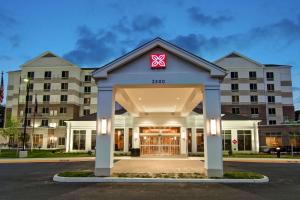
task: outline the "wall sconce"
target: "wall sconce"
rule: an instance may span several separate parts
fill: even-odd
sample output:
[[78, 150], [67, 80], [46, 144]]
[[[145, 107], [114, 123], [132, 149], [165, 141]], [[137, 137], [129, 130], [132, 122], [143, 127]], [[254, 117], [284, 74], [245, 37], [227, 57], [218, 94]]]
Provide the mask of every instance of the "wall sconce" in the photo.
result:
[[110, 130], [110, 120], [106, 118], [101, 118], [100, 120], [99, 118], [98, 125], [98, 126], [100, 130], [100, 134], [109, 134]]
[[221, 120], [214, 118], [210, 119], [208, 121], [208, 134], [215, 136], [216, 135], [220, 133], [220, 125], [219, 121]]

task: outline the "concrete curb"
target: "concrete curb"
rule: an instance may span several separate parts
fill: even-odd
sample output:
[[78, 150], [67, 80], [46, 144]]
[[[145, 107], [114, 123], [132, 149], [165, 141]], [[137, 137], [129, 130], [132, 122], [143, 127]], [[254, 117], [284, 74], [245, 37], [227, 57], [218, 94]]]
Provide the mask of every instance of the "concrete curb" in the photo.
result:
[[260, 179], [186, 179], [164, 178], [134, 178], [106, 177], [61, 177], [57, 174], [53, 176], [53, 181], [57, 182], [74, 183], [265, 183], [269, 182], [269, 178], [266, 176]]

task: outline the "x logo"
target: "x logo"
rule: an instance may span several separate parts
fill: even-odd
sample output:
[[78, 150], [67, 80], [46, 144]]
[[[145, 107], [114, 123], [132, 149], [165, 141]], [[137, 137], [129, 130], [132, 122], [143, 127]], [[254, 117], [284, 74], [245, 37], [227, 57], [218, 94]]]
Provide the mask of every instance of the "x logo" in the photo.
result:
[[165, 68], [166, 66], [166, 55], [164, 54], [152, 54], [150, 55], [151, 67], [154, 68]]

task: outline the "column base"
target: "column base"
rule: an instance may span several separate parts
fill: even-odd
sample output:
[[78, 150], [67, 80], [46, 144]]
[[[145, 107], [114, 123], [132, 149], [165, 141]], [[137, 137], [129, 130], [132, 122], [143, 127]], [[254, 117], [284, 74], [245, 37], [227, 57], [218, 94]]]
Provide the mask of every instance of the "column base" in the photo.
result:
[[94, 174], [96, 175], [94, 176], [107, 177], [111, 176], [112, 172], [112, 168], [95, 168]]
[[205, 170], [205, 175], [209, 178], [216, 178], [214, 177], [218, 178], [223, 177], [223, 170], [221, 169], [205, 169], [204, 172]]

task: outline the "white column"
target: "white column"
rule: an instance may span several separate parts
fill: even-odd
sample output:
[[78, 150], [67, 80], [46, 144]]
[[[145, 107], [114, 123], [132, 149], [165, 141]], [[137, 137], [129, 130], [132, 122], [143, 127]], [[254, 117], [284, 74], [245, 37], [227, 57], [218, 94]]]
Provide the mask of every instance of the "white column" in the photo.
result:
[[[206, 176], [211, 177], [223, 177], [223, 160], [222, 149], [221, 126], [221, 113], [220, 90], [220, 86], [205, 86], [203, 98], [203, 106], [204, 128], [204, 148], [205, 168], [205, 172]], [[216, 130], [217, 134], [212, 136], [210, 126], [211, 119], [216, 119], [217, 123]]]
[[181, 131], [179, 132], [181, 132], [180, 139], [180, 154], [182, 155], [186, 155], [188, 154], [187, 149], [187, 136], [186, 127], [181, 127]]
[[133, 130], [133, 148], [139, 148], [140, 146], [139, 130], [139, 127], [134, 127]]
[[[114, 151], [113, 146], [113, 134], [114, 126], [113, 128], [114, 118], [114, 106], [115, 108], [114, 94], [111, 88], [107, 88], [103, 89], [98, 87], [97, 110], [97, 128], [96, 145], [96, 149], [95, 172], [95, 176], [110, 176], [112, 172], [113, 164], [113, 155]], [[99, 123], [102, 118], [107, 118], [110, 122], [108, 126], [108, 134], [101, 134]]]
[[86, 151], [90, 151], [91, 149], [91, 129], [86, 129], [86, 145], [85, 149]]
[[129, 128], [125, 127], [124, 130], [124, 152], [128, 152], [129, 150]]
[[196, 153], [197, 151], [197, 141], [196, 132], [196, 128], [194, 127], [191, 129], [192, 133], [192, 153]]
[[259, 153], [259, 135], [258, 131], [257, 122], [254, 122], [254, 133], [255, 143], [255, 147], [254, 151], [257, 153]]
[[65, 144], [66, 146], [66, 152], [70, 152], [70, 139], [71, 127], [71, 123], [69, 122], [67, 122], [67, 132]]

